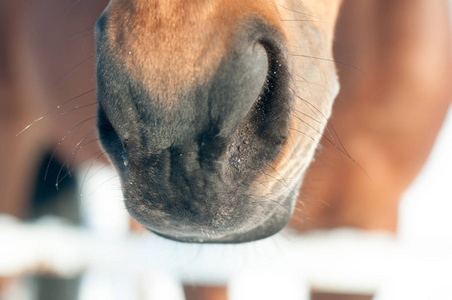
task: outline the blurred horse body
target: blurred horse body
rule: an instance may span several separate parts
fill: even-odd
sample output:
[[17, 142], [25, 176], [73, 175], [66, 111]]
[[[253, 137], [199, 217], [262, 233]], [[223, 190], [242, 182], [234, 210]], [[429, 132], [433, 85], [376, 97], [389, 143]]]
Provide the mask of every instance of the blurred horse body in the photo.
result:
[[[69, 164], [58, 179], [49, 176], [47, 180], [55, 183], [66, 175], [69, 170], [91, 155], [95, 159], [100, 152], [93, 129], [95, 122], [95, 100], [93, 27], [96, 19], [108, 1], [58, 1], [48, 0], [35, 2], [18, 0], [20, 1], [1, 1], [0, 6], [0, 94], [0, 131], [2, 142], [0, 148], [1, 154], [0, 191], [0, 211], [22, 217], [27, 216], [39, 167], [45, 155], [55, 153], [55, 159]], [[18, 136], [15, 136], [36, 119], [41, 119]]]

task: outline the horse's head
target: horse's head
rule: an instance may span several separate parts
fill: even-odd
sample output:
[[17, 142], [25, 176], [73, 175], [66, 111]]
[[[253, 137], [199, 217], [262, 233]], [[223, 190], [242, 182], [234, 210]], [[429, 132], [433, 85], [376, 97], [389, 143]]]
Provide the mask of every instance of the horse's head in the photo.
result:
[[264, 238], [277, 232], [287, 224], [292, 213], [304, 172], [311, 159], [324, 127], [338, 88], [331, 51], [333, 30], [339, 1], [323, 0], [294, 1], [290, 0], [201, 0], [179, 1], [155, 0], [112, 0], [98, 21], [96, 29], [98, 97], [98, 128], [102, 144], [120, 174], [126, 205], [132, 216], [146, 228], [166, 237], [187, 242], [242, 242]]

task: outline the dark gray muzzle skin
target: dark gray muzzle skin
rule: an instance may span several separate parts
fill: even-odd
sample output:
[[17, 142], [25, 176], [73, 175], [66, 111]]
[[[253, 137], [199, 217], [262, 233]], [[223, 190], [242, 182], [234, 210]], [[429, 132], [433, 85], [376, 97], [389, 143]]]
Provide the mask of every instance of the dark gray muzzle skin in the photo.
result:
[[228, 56], [223, 58], [214, 76], [201, 85], [194, 86], [179, 99], [177, 109], [169, 110], [160, 105], [166, 99], [159, 99], [136, 81], [122, 66], [121, 62], [109, 46], [105, 27], [109, 18], [104, 14], [98, 21], [96, 27], [98, 130], [101, 143], [120, 175], [126, 207], [131, 215], [146, 228], [162, 236], [183, 242], [214, 243], [239, 243], [265, 238], [281, 230], [289, 221], [294, 203], [294, 196], [272, 196], [272, 191], [263, 191], [258, 181], [279, 156], [289, 130], [289, 117], [293, 99], [288, 83], [288, 65], [282, 40], [278, 33], [258, 20], [251, 20], [239, 28]]

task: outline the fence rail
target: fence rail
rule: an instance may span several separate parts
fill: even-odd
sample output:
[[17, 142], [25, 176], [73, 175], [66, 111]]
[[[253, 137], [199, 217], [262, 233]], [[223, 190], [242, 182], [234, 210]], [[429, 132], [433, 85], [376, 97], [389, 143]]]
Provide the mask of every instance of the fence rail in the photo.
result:
[[[339, 230], [300, 236], [290, 232], [286, 232], [265, 240], [243, 245], [211, 245], [181, 244], [148, 234], [132, 234], [126, 237], [100, 236], [85, 229], [65, 224], [55, 219], [44, 219], [32, 224], [20, 222], [8, 216], [1, 216], [0, 221], [0, 276], [11, 276], [28, 272], [49, 272], [65, 277], [77, 275], [87, 270], [108, 274], [121, 273], [158, 274], [160, 278], [171, 278], [176, 282], [206, 285], [228, 285], [231, 291], [240, 289], [240, 295], [245, 295], [245, 288], [256, 294], [253, 286], [268, 296], [272, 290], [289, 289], [291, 285], [299, 285], [293, 294], [301, 294], [310, 288], [333, 292], [390, 294], [392, 289], [411, 290], [416, 291], [414, 299], [444, 299], [440, 298], [421, 298], [422, 291], [447, 295], [447, 299], [451, 299], [452, 283], [452, 245], [438, 243], [406, 244], [389, 235], [348, 230]], [[265, 282], [274, 282], [273, 287], [269, 287]]]

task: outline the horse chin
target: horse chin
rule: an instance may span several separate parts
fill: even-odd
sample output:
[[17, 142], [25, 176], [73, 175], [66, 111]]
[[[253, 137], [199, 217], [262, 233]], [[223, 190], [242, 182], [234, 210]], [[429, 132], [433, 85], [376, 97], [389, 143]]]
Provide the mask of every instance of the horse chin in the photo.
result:
[[264, 200], [257, 204], [256, 200], [249, 202], [249, 198], [241, 200], [244, 202], [248, 200], [248, 204], [231, 208], [231, 206], [225, 207], [220, 205], [212, 209], [208, 212], [204, 212], [200, 215], [170, 211], [163, 209], [152, 209], [147, 205], [137, 205], [137, 201], [130, 200], [126, 202], [126, 206], [129, 212], [143, 227], [152, 232], [169, 239], [181, 242], [194, 243], [240, 243], [249, 242], [266, 238], [275, 234], [284, 228], [290, 220], [294, 205], [294, 200], [292, 196], [285, 199], [275, 199], [272, 203], [268, 203], [267, 207], [263, 207]]

